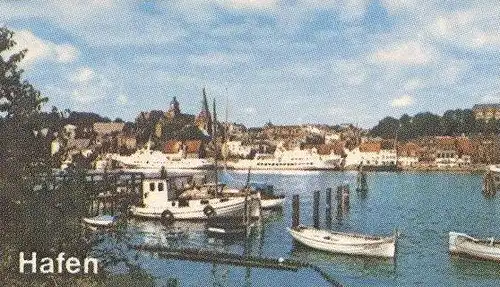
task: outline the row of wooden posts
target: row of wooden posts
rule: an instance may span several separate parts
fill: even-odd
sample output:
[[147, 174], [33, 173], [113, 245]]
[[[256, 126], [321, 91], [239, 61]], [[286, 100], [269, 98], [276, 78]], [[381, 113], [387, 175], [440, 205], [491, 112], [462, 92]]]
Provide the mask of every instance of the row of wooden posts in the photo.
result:
[[98, 174], [89, 174], [86, 188], [89, 195], [89, 200], [88, 216], [95, 216], [101, 214], [109, 214], [114, 215], [118, 210], [125, 211], [128, 206], [137, 202], [141, 194], [142, 184], [145, 177], [143, 173], [114, 173], [110, 174], [106, 173], [102, 173]]
[[[350, 198], [350, 190], [348, 185], [341, 185], [337, 187], [335, 199], [337, 203], [336, 214], [338, 219], [342, 218], [349, 210]], [[313, 192], [313, 226], [316, 228], [320, 228], [320, 191], [318, 190]], [[325, 192], [325, 214], [326, 224], [329, 228], [332, 222], [332, 188], [327, 188]], [[300, 199], [298, 194], [294, 194], [292, 200], [292, 227], [296, 227], [300, 225]]]

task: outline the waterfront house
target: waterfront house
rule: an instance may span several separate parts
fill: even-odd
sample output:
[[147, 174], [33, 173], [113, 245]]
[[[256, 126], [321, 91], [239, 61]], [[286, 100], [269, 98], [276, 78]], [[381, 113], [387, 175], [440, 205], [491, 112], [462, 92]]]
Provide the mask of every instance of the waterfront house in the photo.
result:
[[168, 140], [163, 147], [163, 153], [168, 154], [176, 154], [180, 158], [198, 158], [202, 152], [203, 145], [202, 140]]
[[421, 147], [417, 144], [412, 142], [408, 142], [398, 146], [397, 150], [398, 154], [398, 164], [402, 167], [413, 167], [419, 164], [420, 158], [421, 152], [422, 154]]
[[381, 149], [381, 142], [367, 142], [360, 144], [360, 146], [352, 150], [345, 150], [345, 167], [355, 167], [360, 165], [369, 166], [396, 166], [396, 161], [397, 155], [395, 149]]
[[500, 104], [495, 104], [489, 103], [491, 104], [477, 104], [473, 106], [473, 112], [476, 120], [481, 120], [488, 121], [492, 119], [500, 120]]

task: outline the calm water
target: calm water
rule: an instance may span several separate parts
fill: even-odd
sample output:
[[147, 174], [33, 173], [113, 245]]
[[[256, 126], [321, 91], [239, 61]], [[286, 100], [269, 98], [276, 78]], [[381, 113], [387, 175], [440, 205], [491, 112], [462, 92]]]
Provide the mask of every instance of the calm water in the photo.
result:
[[[453, 230], [483, 237], [500, 236], [500, 203], [498, 198], [485, 199], [480, 192], [481, 175], [438, 173], [370, 173], [368, 179], [370, 189], [366, 198], [362, 198], [354, 192], [355, 172], [305, 172], [284, 174], [252, 174], [252, 180], [272, 183], [278, 191], [287, 195], [284, 211], [267, 214], [260, 228], [256, 229], [249, 240], [224, 241], [206, 238], [203, 223], [178, 222], [172, 227], [188, 229], [189, 233], [179, 237], [168, 237], [168, 229], [158, 222], [140, 221], [130, 221], [129, 230], [137, 242], [161, 240], [163, 244], [171, 246], [212, 249], [275, 258], [283, 257], [314, 263], [340, 283], [347, 286], [500, 286], [500, 264], [450, 256], [447, 251], [448, 245], [448, 232]], [[351, 209], [340, 219], [333, 218], [332, 229], [372, 234], [389, 235], [397, 228], [401, 234], [395, 261], [335, 255], [312, 250], [295, 244], [285, 229], [291, 224], [291, 198], [293, 194], [301, 194], [301, 224], [312, 224], [312, 191], [321, 190], [321, 221], [324, 227], [324, 213], [325, 188], [330, 187], [334, 188], [341, 183], [349, 183], [351, 187]], [[164, 286], [169, 278], [176, 278], [181, 286], [329, 286], [322, 276], [314, 270], [304, 269], [294, 272], [229, 266], [225, 265], [164, 259], [158, 254], [141, 253], [135, 257], [143, 268], [156, 277], [159, 286]], [[232, 173], [233, 178], [244, 181], [246, 173]]]

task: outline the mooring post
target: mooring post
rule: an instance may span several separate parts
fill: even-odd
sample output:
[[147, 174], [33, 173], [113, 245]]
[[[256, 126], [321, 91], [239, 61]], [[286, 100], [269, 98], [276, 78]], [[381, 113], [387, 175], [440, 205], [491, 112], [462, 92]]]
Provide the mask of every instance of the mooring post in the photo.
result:
[[336, 196], [337, 206], [336, 211], [337, 209], [336, 217], [338, 220], [342, 219], [342, 187], [343, 189], [342, 185], [338, 186], [337, 185]]
[[344, 185], [342, 188], [342, 208], [345, 210], [349, 209], [349, 196], [350, 190], [349, 192], [349, 187], [348, 185]]
[[319, 228], [319, 207], [320, 195], [320, 191], [314, 191], [313, 198], [313, 224], [315, 228]]
[[298, 194], [294, 194], [292, 198], [292, 228], [299, 226], [300, 222], [300, 203], [299, 196]]
[[332, 200], [331, 196], [332, 194], [332, 190], [331, 188], [327, 188], [326, 191], [326, 204], [325, 217], [326, 221], [325, 223], [328, 229], [329, 228], [330, 230], [331, 226], [332, 220], [331, 214], [332, 204]]
[[336, 195], [337, 206], [340, 207], [341, 207], [342, 203], [342, 194], [343, 186], [337, 186]]

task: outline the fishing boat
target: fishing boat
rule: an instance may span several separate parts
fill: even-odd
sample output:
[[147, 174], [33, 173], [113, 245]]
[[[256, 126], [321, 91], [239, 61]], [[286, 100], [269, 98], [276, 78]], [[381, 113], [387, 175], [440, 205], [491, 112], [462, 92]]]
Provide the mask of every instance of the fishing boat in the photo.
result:
[[462, 254], [478, 258], [490, 260], [500, 261], [500, 240], [494, 240], [494, 237], [483, 239], [477, 239], [473, 237], [463, 233], [449, 232], [449, 249], [450, 253], [455, 254]]
[[380, 257], [393, 258], [395, 255], [397, 238], [397, 234], [387, 237], [372, 236], [352, 233], [335, 232], [326, 230], [318, 229], [312, 227], [298, 226], [288, 230], [294, 239], [303, 244], [309, 247], [316, 249], [333, 253], [339, 253], [351, 255], [369, 256]]
[[98, 215], [100, 216], [90, 217], [86, 217], [82, 219], [83, 222], [88, 225], [94, 227], [110, 227], [114, 225], [116, 223], [117, 217], [109, 215]]
[[143, 180], [142, 205], [135, 206], [131, 207], [130, 212], [133, 216], [145, 218], [158, 218], [165, 222], [171, 222], [175, 220], [204, 220], [211, 216], [220, 215], [229, 215], [243, 212], [246, 198], [244, 197], [227, 197], [221, 196], [201, 197], [194, 197], [183, 195], [177, 195], [176, 189], [172, 187], [167, 179], [157, 178], [152, 178]]

